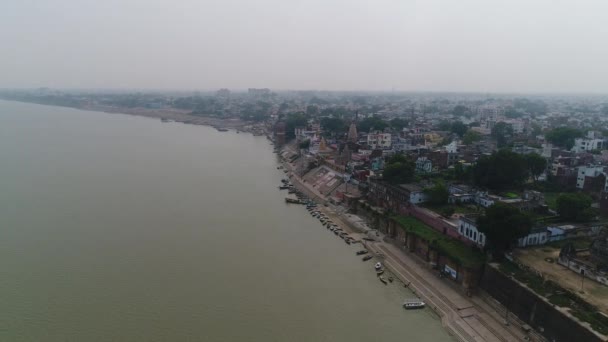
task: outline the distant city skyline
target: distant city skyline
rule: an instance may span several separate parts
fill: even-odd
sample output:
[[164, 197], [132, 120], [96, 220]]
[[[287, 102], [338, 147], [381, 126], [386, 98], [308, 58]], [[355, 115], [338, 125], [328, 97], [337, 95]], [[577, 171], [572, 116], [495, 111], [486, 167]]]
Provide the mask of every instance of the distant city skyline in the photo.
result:
[[211, 91], [221, 88], [244, 91], [248, 88], [269, 88], [276, 91], [291, 90], [350, 91], [546, 94], [608, 94], [608, 25], [604, 20], [608, 5], [605, 1], [484, 1], [480, 0], [444, 1], [381, 0], [377, 1], [332, 0], [286, 1], [276, 0], [180, 1], [176, 3], [165, 0], [88, 1], [58, 0], [39, 3], [13, 2], [6, 4], [0, 14], [0, 40], [3, 52], [0, 56], [0, 88], [127, 89], [154, 90]]

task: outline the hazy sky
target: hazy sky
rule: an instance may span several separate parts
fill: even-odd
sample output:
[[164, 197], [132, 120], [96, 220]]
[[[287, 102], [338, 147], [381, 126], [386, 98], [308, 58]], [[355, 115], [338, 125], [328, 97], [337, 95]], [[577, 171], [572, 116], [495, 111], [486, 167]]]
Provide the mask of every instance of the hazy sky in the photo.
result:
[[570, 0], [367, 0], [51, 0], [0, 0], [0, 87], [138, 88], [211, 90], [223, 87], [233, 88], [266, 87], [277, 89], [390, 90], [513, 92], [608, 92], [608, 0]]

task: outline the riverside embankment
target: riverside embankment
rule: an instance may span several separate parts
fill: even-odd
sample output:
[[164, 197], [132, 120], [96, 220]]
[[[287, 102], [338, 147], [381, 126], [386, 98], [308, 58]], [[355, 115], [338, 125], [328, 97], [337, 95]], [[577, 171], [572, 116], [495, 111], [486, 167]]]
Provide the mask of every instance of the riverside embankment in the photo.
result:
[[[441, 318], [442, 323], [449, 333], [460, 341], [472, 341], [511, 342], [528, 340], [539, 341], [545, 340], [539, 335], [526, 333], [522, 328], [523, 323], [515, 319], [511, 319], [511, 324], [506, 325], [500, 307], [484, 294], [471, 298], [462, 293], [455, 284], [450, 284], [449, 280], [441, 278], [414, 256], [396, 247], [391, 240], [374, 231], [363, 231], [360, 226], [353, 224], [352, 217], [345, 213], [345, 208], [330, 204], [327, 198], [294, 172], [297, 166], [284, 160], [284, 165], [293, 184], [310, 198], [322, 204], [319, 208], [334, 222], [363, 242], [364, 246], [375, 254], [395, 276], [428, 304], [429, 308], [435, 311]], [[376, 242], [362, 240], [369, 235], [376, 238]]]

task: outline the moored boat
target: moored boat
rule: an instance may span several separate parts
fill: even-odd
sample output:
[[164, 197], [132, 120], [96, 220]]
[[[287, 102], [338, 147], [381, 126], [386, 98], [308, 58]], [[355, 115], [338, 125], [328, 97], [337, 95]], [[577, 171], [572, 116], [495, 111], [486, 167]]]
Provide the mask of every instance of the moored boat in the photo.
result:
[[387, 280], [382, 276], [381, 275], [378, 277], [380, 281], [386, 285], [387, 284]]
[[381, 263], [379, 262], [377, 262], [374, 266], [374, 267], [376, 270], [377, 271], [382, 270], [383, 267]]
[[363, 255], [368, 253], [368, 251], [366, 250], [359, 250], [361, 251], [357, 251], [356, 254], [357, 255]]
[[418, 299], [409, 299], [405, 301], [404, 300], [403, 307], [406, 309], [420, 309], [425, 307], [425, 304], [422, 300]]
[[363, 257], [362, 260], [363, 261], [367, 261], [373, 258], [371, 255], [367, 255]]

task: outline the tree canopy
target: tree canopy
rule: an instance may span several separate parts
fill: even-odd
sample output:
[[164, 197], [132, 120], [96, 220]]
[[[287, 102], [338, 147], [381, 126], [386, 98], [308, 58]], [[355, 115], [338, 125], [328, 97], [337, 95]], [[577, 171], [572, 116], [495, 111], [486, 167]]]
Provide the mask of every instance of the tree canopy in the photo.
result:
[[360, 121], [357, 128], [359, 132], [370, 132], [372, 129], [375, 130], [383, 131], [387, 126], [388, 128], [388, 123], [377, 116], [373, 116], [364, 119]]
[[477, 141], [481, 140], [482, 137], [481, 136], [478, 132], [471, 130], [469, 130], [464, 134], [463, 138], [463, 142], [465, 145], [469, 145]]
[[557, 210], [558, 213], [563, 220], [581, 222], [590, 220], [593, 216], [593, 212], [591, 208], [592, 201], [590, 197], [582, 193], [565, 193], [558, 196], [556, 200]]
[[437, 182], [434, 186], [429, 188], [425, 189], [425, 193], [428, 197], [428, 203], [435, 205], [440, 205], [447, 204], [449, 196], [449, 191], [446, 185], [442, 182]]
[[520, 185], [525, 181], [528, 175], [528, 167], [524, 158], [520, 155], [508, 150], [501, 150], [489, 156], [484, 156], [479, 159], [473, 170], [473, 177], [476, 184], [497, 191], [507, 190]]
[[580, 137], [584, 134], [579, 130], [574, 128], [568, 127], [558, 127], [546, 133], [546, 139], [555, 145], [570, 150], [574, 145], [574, 139]]
[[472, 114], [469, 108], [463, 105], [456, 105], [452, 110], [452, 114], [455, 116], [469, 116]]
[[395, 118], [391, 120], [390, 119], [389, 123], [392, 128], [398, 131], [402, 131], [401, 130], [408, 125], [408, 121], [404, 119], [400, 118]]
[[295, 127], [305, 126], [308, 122], [307, 116], [303, 113], [291, 113], [286, 116], [286, 134], [287, 140], [293, 139], [295, 136]]
[[491, 131], [491, 135], [496, 139], [498, 148], [501, 148], [507, 145], [508, 139], [513, 135], [513, 131], [512, 126], [504, 122], [500, 122], [495, 124]]
[[490, 250], [495, 258], [501, 259], [505, 251], [518, 239], [529, 234], [533, 224], [533, 219], [527, 214], [523, 213], [518, 209], [503, 203], [497, 203], [486, 209], [485, 213], [477, 219], [477, 227], [479, 231], [484, 233], [487, 239], [486, 248]]
[[538, 180], [538, 178], [545, 170], [547, 166], [547, 160], [543, 157], [536, 153], [531, 153], [526, 155], [525, 154], [525, 158], [528, 169], [529, 174], [536, 180]]
[[452, 123], [450, 130], [451, 132], [456, 134], [460, 137], [463, 137], [468, 130], [468, 126], [463, 123], [460, 121], [456, 121]]
[[392, 184], [401, 184], [410, 182], [413, 179], [415, 171], [415, 163], [402, 155], [395, 155], [389, 159], [384, 169], [383, 174], [383, 179], [388, 182]]
[[321, 127], [322, 125], [323, 130], [331, 133], [334, 134], [346, 132], [347, 128], [347, 125], [345, 121], [339, 118], [333, 118], [325, 117], [320, 120]]

